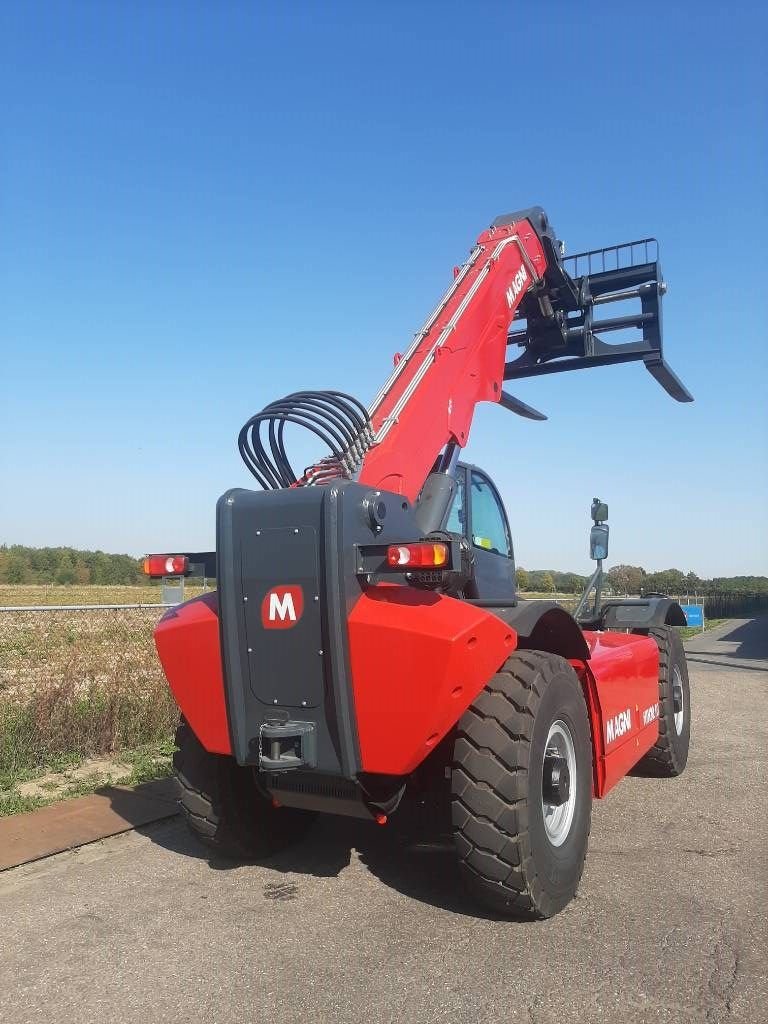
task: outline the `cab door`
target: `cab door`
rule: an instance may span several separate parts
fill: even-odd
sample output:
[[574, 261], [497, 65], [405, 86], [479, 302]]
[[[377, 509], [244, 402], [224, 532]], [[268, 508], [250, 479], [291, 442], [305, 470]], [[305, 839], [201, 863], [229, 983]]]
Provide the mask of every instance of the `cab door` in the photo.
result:
[[464, 534], [472, 547], [474, 559], [474, 578], [469, 597], [515, 600], [515, 572], [512, 542], [506, 514], [498, 492], [489, 477], [477, 467], [459, 464], [456, 475], [457, 490], [443, 529]]

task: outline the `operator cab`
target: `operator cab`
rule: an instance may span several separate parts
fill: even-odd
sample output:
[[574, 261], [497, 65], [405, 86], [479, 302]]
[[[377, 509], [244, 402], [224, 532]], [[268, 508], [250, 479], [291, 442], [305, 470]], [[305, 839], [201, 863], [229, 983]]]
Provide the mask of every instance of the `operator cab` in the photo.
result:
[[497, 489], [487, 474], [477, 466], [458, 462], [455, 473], [457, 488], [442, 527], [446, 531], [464, 535], [471, 547], [474, 563], [473, 578], [466, 590], [466, 596], [470, 598], [509, 599], [511, 604], [516, 602], [515, 566], [511, 534], [505, 509]]

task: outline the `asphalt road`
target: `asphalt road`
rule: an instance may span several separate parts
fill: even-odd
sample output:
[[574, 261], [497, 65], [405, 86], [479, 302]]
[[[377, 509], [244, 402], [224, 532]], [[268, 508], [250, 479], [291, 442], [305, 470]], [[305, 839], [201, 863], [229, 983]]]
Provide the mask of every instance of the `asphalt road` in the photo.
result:
[[579, 896], [561, 915], [546, 923], [520, 924], [480, 917], [458, 888], [452, 858], [444, 851], [405, 852], [390, 844], [386, 830], [353, 822], [321, 821], [301, 846], [262, 867], [208, 863], [177, 819], [0, 874], [0, 1018], [5, 1024], [91, 1022], [316, 1022], [531, 1022], [754, 1022], [768, 1020], [767, 945], [766, 725], [768, 686], [768, 619], [733, 621], [688, 645], [694, 710], [691, 755], [687, 772], [678, 780], [627, 779], [595, 809], [589, 857]]

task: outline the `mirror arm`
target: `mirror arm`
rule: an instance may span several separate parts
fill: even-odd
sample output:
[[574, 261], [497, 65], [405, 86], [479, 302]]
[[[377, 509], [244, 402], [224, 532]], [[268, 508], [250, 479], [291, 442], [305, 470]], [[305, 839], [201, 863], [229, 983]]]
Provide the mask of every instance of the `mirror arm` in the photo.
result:
[[599, 559], [597, 562], [597, 569], [595, 574], [596, 578], [595, 585], [595, 596], [593, 610], [593, 617], [597, 618], [600, 612], [602, 600], [603, 568], [603, 560]]
[[592, 617], [596, 618], [599, 613], [601, 605], [601, 596], [603, 577], [603, 559], [597, 560], [597, 567], [587, 583], [584, 591], [573, 613], [573, 617], [578, 621], [583, 618], [590, 592], [594, 586], [595, 589], [595, 598], [593, 609]]

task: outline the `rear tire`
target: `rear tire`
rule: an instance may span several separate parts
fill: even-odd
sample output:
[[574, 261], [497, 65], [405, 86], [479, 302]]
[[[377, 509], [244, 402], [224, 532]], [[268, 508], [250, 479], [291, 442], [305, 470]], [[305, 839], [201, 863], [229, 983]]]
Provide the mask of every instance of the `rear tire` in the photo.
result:
[[299, 838], [311, 822], [312, 814], [291, 809], [275, 808], [257, 788], [253, 769], [238, 765], [233, 758], [210, 753], [205, 750], [187, 723], [183, 719], [177, 730], [173, 766], [178, 789], [178, 799], [190, 830], [198, 840], [222, 856], [237, 859], [255, 859], [270, 855]]
[[633, 774], [657, 777], [674, 777], [680, 775], [686, 767], [690, 741], [690, 688], [685, 653], [679, 634], [673, 626], [650, 627], [646, 633], [655, 640], [659, 649], [659, 735], [655, 745], [638, 763], [633, 770]]
[[[510, 657], [459, 720], [452, 766], [452, 814], [455, 844], [465, 885], [477, 900], [496, 912], [515, 917], [550, 917], [562, 910], [575, 894], [583, 871], [590, 827], [592, 791], [592, 748], [587, 709], [578, 677], [566, 659], [545, 652], [519, 651]], [[567, 765], [567, 781], [562, 770], [563, 760]]]

